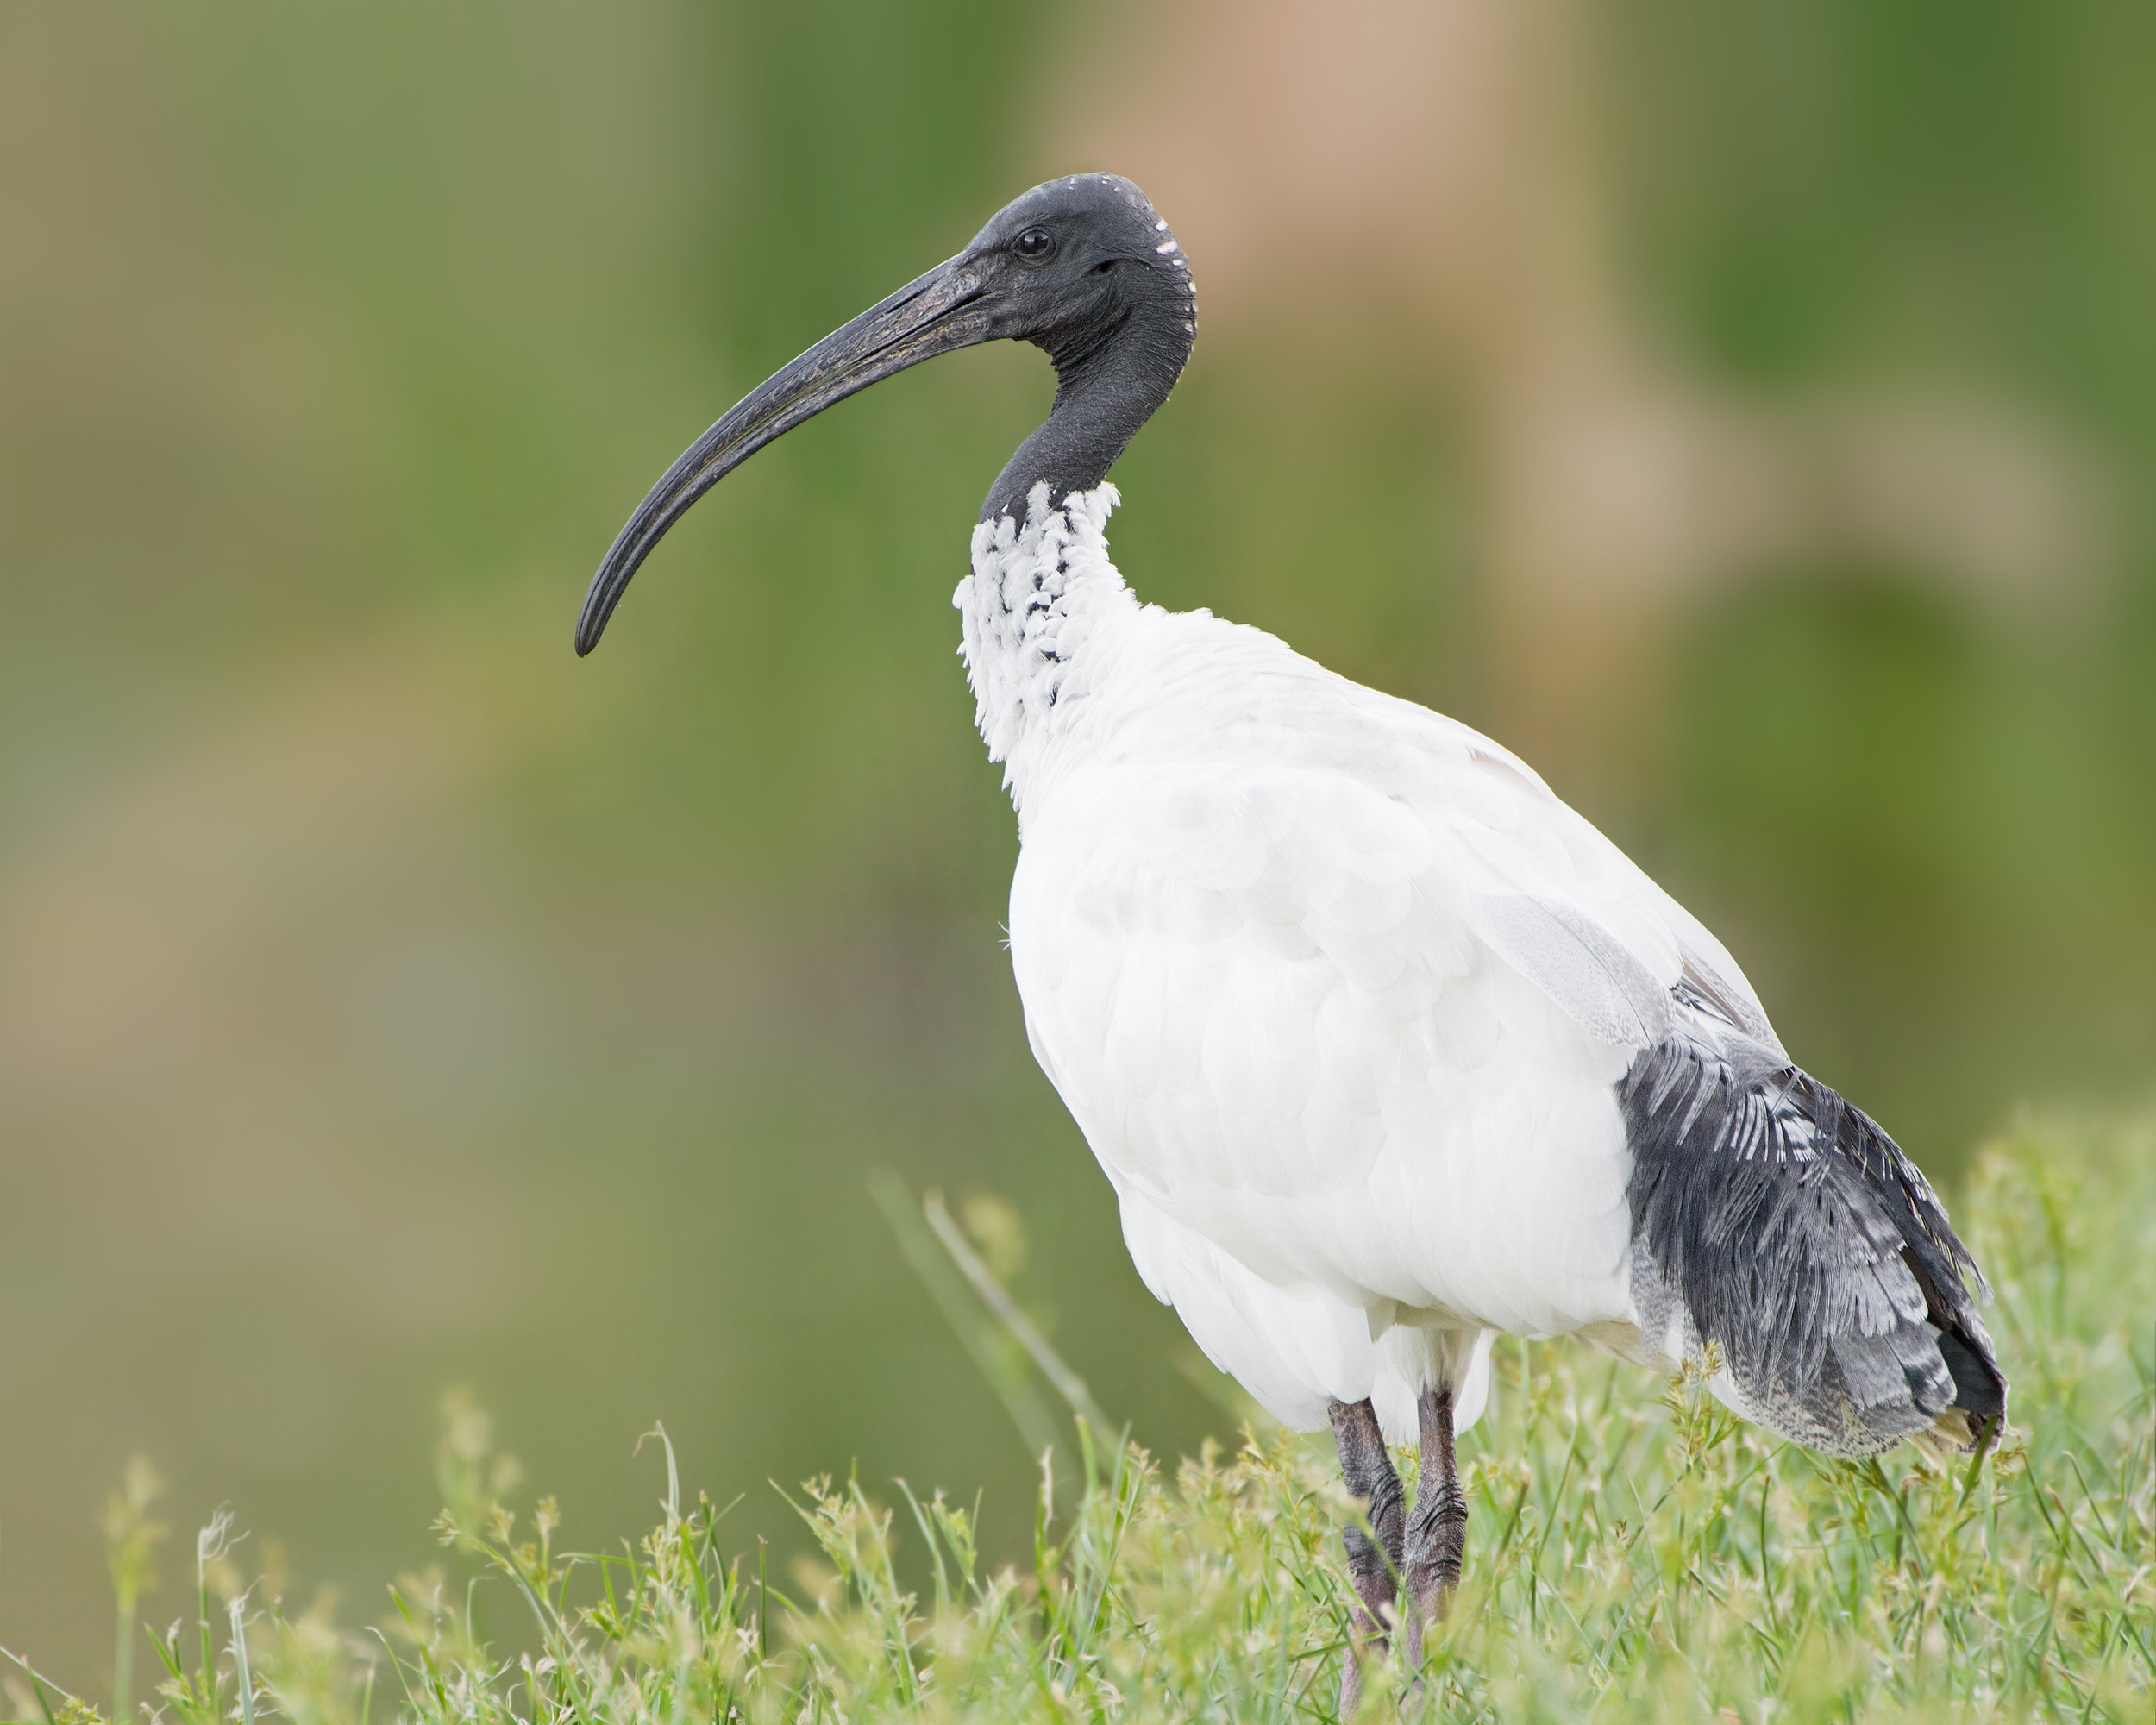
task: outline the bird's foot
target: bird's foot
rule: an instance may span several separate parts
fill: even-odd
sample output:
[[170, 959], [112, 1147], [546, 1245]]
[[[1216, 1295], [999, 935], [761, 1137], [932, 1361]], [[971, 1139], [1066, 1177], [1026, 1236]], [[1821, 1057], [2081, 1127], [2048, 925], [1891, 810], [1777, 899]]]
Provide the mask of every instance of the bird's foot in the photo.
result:
[[1388, 1650], [1388, 1637], [1395, 1626], [1396, 1593], [1393, 1568], [1387, 1563], [1376, 1576], [1357, 1571], [1353, 1547], [1361, 1530], [1351, 1528], [1347, 1531], [1351, 1549], [1351, 1572], [1360, 1603], [1351, 1612], [1349, 1644], [1344, 1656], [1339, 1717], [1344, 1721], [1352, 1718], [1359, 1703], [1366, 1666], [1383, 1660]]

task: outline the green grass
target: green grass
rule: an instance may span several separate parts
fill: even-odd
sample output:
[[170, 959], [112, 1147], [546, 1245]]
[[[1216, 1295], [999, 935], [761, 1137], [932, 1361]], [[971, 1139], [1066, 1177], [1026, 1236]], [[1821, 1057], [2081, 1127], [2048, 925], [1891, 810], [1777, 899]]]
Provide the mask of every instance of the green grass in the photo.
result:
[[[2013, 1434], [1982, 1467], [1929, 1471], [1912, 1452], [1861, 1465], [1818, 1458], [1736, 1423], [1689, 1382], [1667, 1388], [1569, 1346], [1501, 1343], [1494, 1412], [1462, 1447], [1472, 1505], [1468, 1579], [1414, 1688], [1392, 1669], [1372, 1671], [1359, 1716], [1522, 1720], [2146, 1720], [2156, 1676], [2151, 1573], [2156, 1560], [2156, 1129], [2147, 1123], [2080, 1128], [2028, 1122], [1983, 1152], [1958, 1214], [1999, 1292], [1990, 1321], [2015, 1383]], [[484, 1417], [455, 1408], [438, 1458], [446, 1558], [437, 1571], [399, 1581], [381, 1627], [356, 1634], [238, 1576], [222, 1521], [197, 1543], [197, 1621], [157, 1640], [166, 1674], [154, 1706], [176, 1725], [284, 1719], [299, 1725], [680, 1725], [708, 1721], [1332, 1719], [1349, 1604], [1338, 1529], [1346, 1509], [1328, 1455], [1293, 1436], [1259, 1433], [1170, 1468], [1135, 1447], [1094, 1446], [1081, 1418], [1044, 1464], [1031, 1560], [992, 1570], [977, 1553], [972, 1513], [899, 1482], [810, 1481], [796, 1498], [822, 1557], [769, 1575], [763, 1550], [730, 1545], [724, 1510], [683, 1494], [662, 1433], [667, 1498], [660, 1525], [610, 1555], [558, 1552], [552, 1501], [518, 1506], [516, 1468], [492, 1451]], [[905, 1243], [1026, 1429], [1047, 1404], [1025, 1361], [1068, 1402], [1087, 1398], [934, 1200], [926, 1230], [900, 1216]], [[133, 1476], [108, 1517], [124, 1644], [154, 1537], [147, 1476]], [[58, 1725], [88, 1725], [96, 1713], [25, 1672], [12, 1690]]]

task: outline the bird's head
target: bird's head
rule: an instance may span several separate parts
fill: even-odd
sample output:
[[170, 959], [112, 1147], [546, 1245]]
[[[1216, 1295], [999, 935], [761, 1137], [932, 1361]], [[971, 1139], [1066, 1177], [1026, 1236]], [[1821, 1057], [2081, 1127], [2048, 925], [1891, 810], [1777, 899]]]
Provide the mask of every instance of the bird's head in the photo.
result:
[[[847, 396], [938, 354], [1000, 338], [1031, 342], [1049, 354], [1059, 377], [1056, 417], [1090, 416], [1106, 428], [1091, 441], [1119, 450], [1174, 384], [1195, 338], [1195, 289], [1179, 244], [1138, 186], [1114, 175], [1091, 173], [1045, 182], [1000, 210], [962, 252], [843, 326], [759, 386], [699, 438], [658, 482], [617, 537], [588, 592], [575, 638], [580, 655], [593, 649], [633, 574], [667, 530], [706, 491], [757, 450]], [[1063, 474], [1014, 475], [1017, 458], [990, 496], [984, 519], [1042, 477], [1062, 481]]]
[[1178, 368], [1195, 336], [1194, 285], [1179, 243], [1138, 186], [1114, 175], [1087, 174], [1045, 183], [1016, 199], [993, 217], [952, 264], [980, 281], [982, 314], [994, 323], [993, 335], [1031, 342], [1049, 354], [1066, 389], [1077, 380], [1117, 334], [1142, 319], [1145, 335], [1169, 339]]

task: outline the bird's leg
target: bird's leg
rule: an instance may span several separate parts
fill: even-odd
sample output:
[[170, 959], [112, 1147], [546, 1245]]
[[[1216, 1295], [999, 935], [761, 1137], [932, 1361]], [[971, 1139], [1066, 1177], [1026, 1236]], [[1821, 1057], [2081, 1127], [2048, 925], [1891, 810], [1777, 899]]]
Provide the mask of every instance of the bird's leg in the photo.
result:
[[1393, 1623], [1401, 1565], [1405, 1504], [1400, 1480], [1392, 1465], [1369, 1399], [1351, 1404], [1332, 1400], [1330, 1408], [1346, 1490], [1362, 1505], [1369, 1531], [1353, 1524], [1343, 1530], [1350, 1574], [1360, 1603], [1353, 1619], [1354, 1642], [1344, 1662], [1340, 1715], [1344, 1720], [1352, 1716], [1359, 1692], [1362, 1659], [1366, 1651], [1383, 1652], [1386, 1632]]
[[1418, 1402], [1420, 1443], [1420, 1466], [1416, 1502], [1406, 1530], [1404, 1569], [1410, 1603], [1402, 1637], [1404, 1663], [1411, 1669], [1420, 1665], [1423, 1629], [1442, 1618], [1463, 1569], [1468, 1507], [1457, 1477], [1453, 1428], [1453, 1401], [1450, 1389], [1424, 1391]]

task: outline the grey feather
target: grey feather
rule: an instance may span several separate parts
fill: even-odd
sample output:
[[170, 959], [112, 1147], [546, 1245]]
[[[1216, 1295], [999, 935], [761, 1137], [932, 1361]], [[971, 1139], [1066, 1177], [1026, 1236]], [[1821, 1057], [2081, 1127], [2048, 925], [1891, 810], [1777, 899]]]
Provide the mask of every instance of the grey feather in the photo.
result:
[[1771, 1430], [1834, 1454], [1872, 1455], [1960, 1408], [1971, 1431], [2004, 1416], [2006, 1386], [1965, 1277], [1988, 1298], [1982, 1275], [1921, 1172], [1873, 1121], [1747, 1032], [1722, 1002], [1687, 981], [1672, 988], [1669, 1034], [1640, 1054], [1617, 1089], [1634, 1162], [1627, 1191], [1633, 1219], [1633, 1295], [1649, 1346], [1682, 1358], [1715, 1346], [1744, 1410]]
[[1471, 914], [1476, 930], [1500, 956], [1539, 988], [1599, 1042], [1626, 1049], [1658, 1043], [1670, 1032], [1670, 1005], [1668, 994], [1634, 956], [1593, 919], [1561, 902], [1515, 894], [1489, 894], [1476, 898]]

